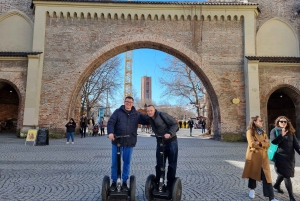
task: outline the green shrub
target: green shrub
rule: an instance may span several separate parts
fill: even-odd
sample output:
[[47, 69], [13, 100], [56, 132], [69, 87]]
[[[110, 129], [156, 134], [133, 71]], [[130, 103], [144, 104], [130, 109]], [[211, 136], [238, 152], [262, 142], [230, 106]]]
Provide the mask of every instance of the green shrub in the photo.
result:
[[245, 142], [247, 141], [246, 138], [243, 133], [224, 133], [223, 135], [222, 133], [221, 139], [222, 141], [229, 142]]

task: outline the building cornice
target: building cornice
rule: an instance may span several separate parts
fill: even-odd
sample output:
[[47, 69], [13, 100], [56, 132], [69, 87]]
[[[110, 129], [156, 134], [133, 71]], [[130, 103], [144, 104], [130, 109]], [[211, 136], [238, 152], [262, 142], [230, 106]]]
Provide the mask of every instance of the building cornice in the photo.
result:
[[300, 63], [300, 57], [280, 57], [272, 56], [274, 57], [270, 56], [246, 56], [246, 58], [250, 61], [257, 61], [263, 63], [286, 63], [284, 64], [289, 63]]
[[0, 50], [0, 60], [11, 61], [22, 60], [26, 60], [30, 57], [37, 57], [43, 52], [1, 52]]
[[149, 2], [127, 1], [112, 1], [68, 0], [33, 0], [33, 4], [35, 8], [42, 7], [45, 12], [47, 12], [50, 18], [56, 18], [99, 19], [114, 19], [147, 20], [230, 20], [240, 20], [246, 15], [253, 13], [258, 16], [258, 4], [254, 3], [230, 3], [218, 2], [214, 3], [206, 2]]

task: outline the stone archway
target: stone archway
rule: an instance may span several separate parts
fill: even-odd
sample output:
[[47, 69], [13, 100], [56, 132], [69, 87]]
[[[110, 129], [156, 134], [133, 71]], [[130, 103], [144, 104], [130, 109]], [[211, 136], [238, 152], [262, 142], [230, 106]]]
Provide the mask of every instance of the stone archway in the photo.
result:
[[16, 132], [16, 131], [18, 127], [19, 112], [20, 106], [20, 95], [18, 90], [17, 90], [15, 85], [7, 81], [3, 80], [0, 79], [0, 112], [1, 132], [6, 132], [10, 133], [12, 132]]
[[285, 86], [279, 86], [272, 90], [272, 92], [268, 95], [269, 99], [268, 99], [267, 103], [268, 125], [268, 133], [274, 126], [274, 122], [277, 117], [282, 115], [288, 117], [291, 121], [296, 130], [296, 134], [299, 139], [300, 137], [300, 130], [299, 132], [300, 124], [300, 116], [299, 118], [300, 112], [300, 94], [299, 90], [298, 90], [293, 87], [284, 85]]
[[73, 116], [78, 116], [80, 111], [76, 110], [76, 105], [80, 97], [80, 91], [84, 83], [96, 68], [109, 59], [116, 55], [126, 51], [131, 50], [142, 48], [146, 48], [158, 50], [165, 52], [178, 58], [192, 69], [202, 82], [208, 93], [211, 102], [213, 114], [213, 131], [215, 139], [220, 139], [220, 135], [221, 131], [220, 126], [220, 109], [218, 99], [215, 91], [213, 87], [207, 74], [204, 73], [202, 64], [201, 59], [196, 53], [185, 47], [172, 41], [167, 41], [162, 38], [158, 36], [150, 35], [146, 37], [144, 36], [131, 37], [114, 41], [108, 45], [96, 52], [90, 57], [82, 63], [80, 67], [83, 71], [81, 75], [75, 85], [75, 89], [72, 94], [70, 98], [68, 112], [68, 117]]

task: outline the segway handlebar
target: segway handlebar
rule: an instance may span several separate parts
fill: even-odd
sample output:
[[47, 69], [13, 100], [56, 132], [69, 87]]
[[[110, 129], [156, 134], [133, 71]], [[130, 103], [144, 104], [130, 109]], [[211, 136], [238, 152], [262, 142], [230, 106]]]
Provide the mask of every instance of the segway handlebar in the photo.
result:
[[164, 136], [159, 136], [156, 134], [152, 134], [149, 136], [159, 138], [164, 138]]
[[131, 137], [128, 135], [124, 135], [118, 136], [114, 135], [114, 136], [116, 139], [121, 138]]
[[[128, 135], [116, 136], [114, 133], [114, 138], [116, 139], [120, 138], [131, 137]], [[107, 138], [109, 138], [108, 135]]]

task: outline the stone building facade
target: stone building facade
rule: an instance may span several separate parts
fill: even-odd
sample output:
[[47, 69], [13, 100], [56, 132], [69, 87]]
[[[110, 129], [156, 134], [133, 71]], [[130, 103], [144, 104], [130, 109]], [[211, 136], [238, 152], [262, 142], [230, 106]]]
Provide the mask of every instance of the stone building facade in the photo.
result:
[[[300, 16], [297, 11], [300, 7], [300, 3], [294, 0], [255, 0], [251, 1], [243, 0], [211, 0], [207, 2], [184, 3], [114, 2], [88, 1], [34, 0], [21, 3], [17, 1], [5, 1], [0, 4], [0, 33], [8, 37], [0, 37], [0, 83], [4, 83], [2, 89], [9, 85], [13, 87], [18, 95], [17, 113], [18, 128], [23, 132], [32, 127], [49, 127], [51, 132], [63, 132], [65, 123], [70, 116], [79, 119], [80, 90], [87, 78], [103, 63], [114, 56], [126, 51], [141, 48], [150, 48], [166, 52], [176, 57], [188, 65], [199, 77], [207, 90], [213, 110], [213, 132], [216, 138], [226, 140], [244, 135], [249, 118], [260, 114], [266, 123], [265, 128], [269, 129], [276, 115], [282, 114], [288, 116], [296, 127], [300, 128], [300, 88], [298, 80], [300, 76], [299, 41]], [[279, 105], [276, 99], [276, 94], [286, 97]], [[8, 110], [9, 105], [0, 103], [1, 109]], [[18, 24], [17, 28], [12, 23]]]

